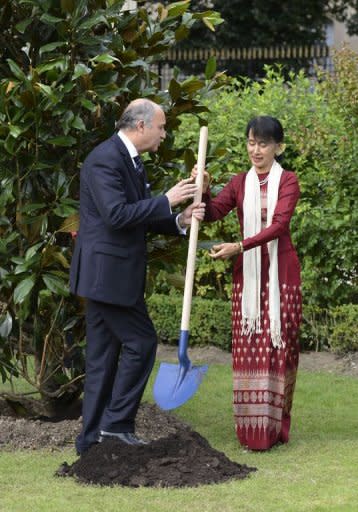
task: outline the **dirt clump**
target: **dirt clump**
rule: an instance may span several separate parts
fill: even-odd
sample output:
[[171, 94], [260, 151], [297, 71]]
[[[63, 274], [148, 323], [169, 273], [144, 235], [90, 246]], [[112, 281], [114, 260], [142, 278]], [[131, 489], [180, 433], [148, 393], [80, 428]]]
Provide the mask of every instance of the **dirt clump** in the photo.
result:
[[[173, 414], [161, 410], [154, 404], [142, 403], [138, 412], [136, 434], [150, 443], [142, 446], [131, 446], [113, 439], [109, 439], [92, 447], [71, 465], [65, 462], [56, 470], [56, 476], [74, 477], [79, 482], [104, 486], [119, 485], [133, 487], [178, 487], [195, 486], [226, 481], [230, 479], [243, 479], [256, 469], [232, 461], [223, 453], [212, 448], [206, 440], [189, 426]], [[0, 449], [38, 449], [49, 448], [56, 451], [70, 446], [74, 447], [74, 441], [81, 428], [81, 418], [57, 421], [46, 421], [42, 419], [26, 419], [0, 414]]]
[[223, 482], [232, 479], [243, 479], [256, 469], [234, 462], [227, 458], [225, 454], [212, 448], [202, 436], [186, 427], [182, 427], [176, 433], [144, 445], [138, 446], [128, 445], [112, 438], [94, 445], [70, 466], [65, 463], [56, 471], [57, 476], [71, 476], [81, 482], [106, 486], [120, 485], [131, 487], [194, 487], [199, 485]]

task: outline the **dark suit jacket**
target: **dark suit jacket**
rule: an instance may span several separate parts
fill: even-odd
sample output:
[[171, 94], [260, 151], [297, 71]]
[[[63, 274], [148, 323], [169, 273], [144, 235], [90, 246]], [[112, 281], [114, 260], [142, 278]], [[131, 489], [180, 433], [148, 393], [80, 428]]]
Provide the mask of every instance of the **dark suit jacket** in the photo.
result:
[[146, 267], [146, 234], [149, 229], [164, 234], [178, 234], [175, 219], [176, 215], [171, 214], [168, 200], [165, 195], [151, 198], [145, 175], [144, 182], [138, 176], [128, 151], [118, 135], [114, 135], [99, 145], [88, 155], [81, 169], [80, 202], [80, 226], [75, 245], [70, 274], [70, 285], [72, 293], [97, 301], [124, 306], [133, 306], [144, 292]]

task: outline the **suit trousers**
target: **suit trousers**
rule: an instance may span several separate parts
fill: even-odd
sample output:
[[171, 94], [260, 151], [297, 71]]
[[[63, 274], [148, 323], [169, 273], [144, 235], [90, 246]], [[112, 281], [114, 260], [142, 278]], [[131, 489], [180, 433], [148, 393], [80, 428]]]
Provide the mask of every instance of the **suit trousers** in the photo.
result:
[[153, 325], [148, 313], [143, 297], [133, 307], [125, 307], [99, 302], [88, 299], [86, 309], [86, 371], [82, 412], [82, 430], [76, 441], [76, 447], [79, 454], [88, 449], [90, 445], [97, 442], [100, 430], [112, 432], [135, 432], [135, 418], [143, 393], [155, 361], [157, 342], [157, 336]]

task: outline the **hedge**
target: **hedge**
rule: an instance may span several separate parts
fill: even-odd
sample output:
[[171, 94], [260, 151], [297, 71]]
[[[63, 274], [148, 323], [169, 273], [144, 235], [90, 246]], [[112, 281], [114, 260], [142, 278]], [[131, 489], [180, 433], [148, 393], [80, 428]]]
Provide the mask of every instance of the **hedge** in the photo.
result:
[[[191, 346], [196, 346], [213, 345], [225, 350], [229, 351], [231, 346], [231, 305], [230, 301], [219, 300], [215, 299], [210, 300], [197, 297], [193, 297], [190, 322], [190, 338], [189, 342]], [[152, 294], [148, 300], [148, 308], [160, 341], [169, 344], [177, 344], [179, 336], [181, 323], [182, 303], [182, 297], [175, 295], [166, 295]]]
[[[318, 350], [329, 349], [336, 353], [344, 353], [358, 350], [358, 305], [350, 304], [329, 309], [321, 309], [308, 305], [303, 306], [303, 320], [301, 325], [300, 336], [301, 349], [313, 349]], [[190, 338], [189, 342], [191, 346], [199, 346], [212, 345], [227, 351], [231, 350], [231, 301], [216, 299], [205, 299], [194, 296], [192, 306], [190, 324]], [[148, 299], [148, 308], [158, 335], [160, 342], [173, 345], [177, 344], [180, 330], [182, 306], [182, 297], [178, 295], [169, 295], [153, 294]]]

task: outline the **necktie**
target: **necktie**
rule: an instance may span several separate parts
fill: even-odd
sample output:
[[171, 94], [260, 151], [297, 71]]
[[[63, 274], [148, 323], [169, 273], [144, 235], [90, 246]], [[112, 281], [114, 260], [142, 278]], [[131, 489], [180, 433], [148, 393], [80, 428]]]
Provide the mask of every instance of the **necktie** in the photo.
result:
[[140, 156], [138, 155], [134, 157], [134, 159], [135, 163], [137, 176], [139, 180], [140, 188], [143, 194], [145, 193], [145, 170], [143, 162]]
[[136, 170], [139, 176], [143, 176], [144, 169], [144, 165], [142, 160], [140, 156], [138, 155], [134, 157], [134, 161], [136, 165]]

